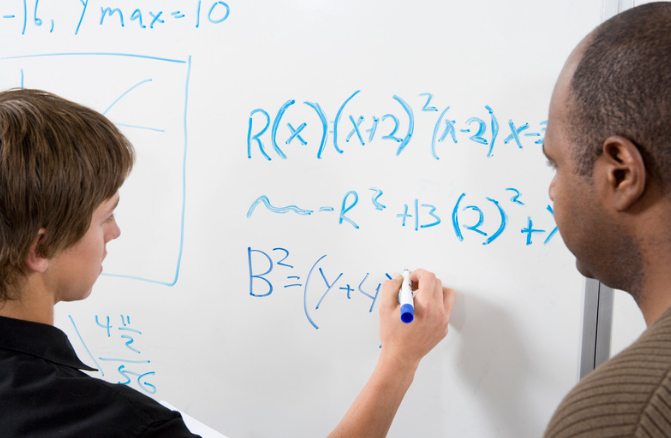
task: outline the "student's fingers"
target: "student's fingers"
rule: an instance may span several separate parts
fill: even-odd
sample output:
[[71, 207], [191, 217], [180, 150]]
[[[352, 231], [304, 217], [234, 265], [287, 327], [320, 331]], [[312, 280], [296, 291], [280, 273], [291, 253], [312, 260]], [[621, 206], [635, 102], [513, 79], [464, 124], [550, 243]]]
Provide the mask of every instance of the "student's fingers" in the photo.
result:
[[399, 306], [398, 298], [398, 294], [402, 284], [403, 279], [401, 275], [397, 275], [395, 278], [385, 281], [383, 285], [382, 294], [382, 299], [380, 307], [381, 312], [385, 311], [388, 312]]
[[415, 298], [423, 302], [428, 302], [440, 297], [440, 292], [442, 289], [442, 284], [435, 274], [420, 268], [421, 269], [416, 269], [411, 273], [410, 278], [416, 287]]
[[443, 305], [446, 311], [448, 316], [448, 320], [454, 307], [456, 300], [457, 295], [455, 291], [449, 288], [443, 287]]

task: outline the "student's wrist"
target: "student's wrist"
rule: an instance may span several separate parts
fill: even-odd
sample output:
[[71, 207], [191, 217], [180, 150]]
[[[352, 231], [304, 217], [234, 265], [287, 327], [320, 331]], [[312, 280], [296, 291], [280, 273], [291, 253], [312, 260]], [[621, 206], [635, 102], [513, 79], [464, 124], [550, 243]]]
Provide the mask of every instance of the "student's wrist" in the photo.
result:
[[383, 345], [378, 365], [379, 368], [386, 372], [392, 373], [399, 378], [406, 377], [411, 383], [419, 365], [421, 358], [415, 358], [410, 355], [388, 350], [385, 350]]

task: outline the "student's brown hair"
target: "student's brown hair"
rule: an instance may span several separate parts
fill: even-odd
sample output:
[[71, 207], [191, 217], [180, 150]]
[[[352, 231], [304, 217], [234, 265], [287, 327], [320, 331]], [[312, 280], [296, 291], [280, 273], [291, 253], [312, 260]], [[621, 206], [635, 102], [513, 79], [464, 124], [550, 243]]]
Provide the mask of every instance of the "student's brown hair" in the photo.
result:
[[49, 258], [77, 242], [87, 231], [94, 211], [101, 203], [115, 194], [131, 171], [134, 160], [133, 146], [110, 121], [96, 111], [41, 90], [15, 89], [0, 92], [0, 302], [16, 298], [26, 274], [25, 260], [41, 228], [46, 231], [37, 243], [36, 252], [40, 257]]

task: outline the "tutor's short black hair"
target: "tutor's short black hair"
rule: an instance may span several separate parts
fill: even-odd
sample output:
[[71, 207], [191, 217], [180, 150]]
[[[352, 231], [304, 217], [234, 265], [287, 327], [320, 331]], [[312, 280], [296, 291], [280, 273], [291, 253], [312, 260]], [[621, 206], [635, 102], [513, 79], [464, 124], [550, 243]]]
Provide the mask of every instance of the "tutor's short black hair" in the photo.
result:
[[620, 135], [631, 141], [639, 148], [648, 171], [659, 181], [665, 190], [671, 188], [671, 2], [657, 2], [643, 5], [626, 11], [608, 20], [595, 29], [587, 39], [583, 54], [570, 83], [568, 129], [574, 145], [573, 155], [577, 164], [576, 172], [584, 176], [591, 173], [595, 160], [601, 152], [603, 143], [609, 136]]

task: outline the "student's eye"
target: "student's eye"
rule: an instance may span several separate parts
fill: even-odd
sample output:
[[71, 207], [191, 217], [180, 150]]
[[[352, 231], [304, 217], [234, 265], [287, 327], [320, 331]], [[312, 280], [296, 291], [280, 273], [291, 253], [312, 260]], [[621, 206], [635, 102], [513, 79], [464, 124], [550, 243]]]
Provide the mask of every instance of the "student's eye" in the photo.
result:
[[107, 218], [105, 221], [106, 222], [111, 222], [115, 220], [115, 216], [114, 213], [112, 214], [108, 217]]

